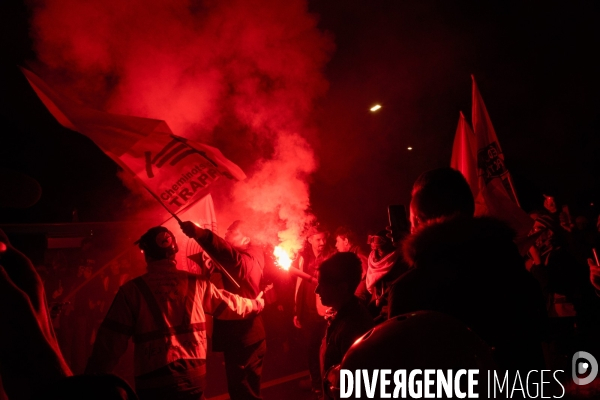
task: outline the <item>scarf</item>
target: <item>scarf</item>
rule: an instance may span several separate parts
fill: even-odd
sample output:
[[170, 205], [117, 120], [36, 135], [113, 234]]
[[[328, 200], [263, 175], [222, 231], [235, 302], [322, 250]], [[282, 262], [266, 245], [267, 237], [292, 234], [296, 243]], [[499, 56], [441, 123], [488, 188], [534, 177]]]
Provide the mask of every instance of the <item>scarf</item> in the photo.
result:
[[368, 258], [368, 267], [366, 279], [366, 283], [367, 289], [369, 293], [373, 293], [374, 285], [388, 273], [401, 255], [401, 249], [397, 249], [382, 258], [378, 261], [375, 261], [375, 251], [371, 251]]

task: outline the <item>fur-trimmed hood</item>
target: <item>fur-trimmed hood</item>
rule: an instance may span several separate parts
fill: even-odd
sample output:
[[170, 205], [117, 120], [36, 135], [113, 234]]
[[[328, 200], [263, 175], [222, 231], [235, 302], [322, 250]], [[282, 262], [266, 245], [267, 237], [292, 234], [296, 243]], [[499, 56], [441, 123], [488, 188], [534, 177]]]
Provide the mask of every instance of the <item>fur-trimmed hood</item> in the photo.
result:
[[414, 234], [408, 236], [402, 243], [403, 256], [410, 266], [428, 266], [430, 262], [448, 264], [454, 262], [465, 264], [471, 261], [480, 265], [493, 264], [509, 255], [508, 253], [514, 254], [516, 247], [514, 243], [515, 233], [510, 227], [501, 221], [490, 217], [477, 217], [473, 218], [455, 217], [435, 221], [424, 227]]
[[538, 283], [527, 270], [514, 242], [515, 233], [504, 222], [488, 217], [467, 218], [457, 217], [433, 222], [407, 238], [403, 243], [403, 255], [412, 268], [395, 282], [390, 298], [390, 316], [418, 310], [432, 310], [451, 315], [462, 321], [491, 346], [495, 347], [495, 356], [500, 368], [530, 370], [544, 366], [540, 343], [545, 325], [545, 307]]

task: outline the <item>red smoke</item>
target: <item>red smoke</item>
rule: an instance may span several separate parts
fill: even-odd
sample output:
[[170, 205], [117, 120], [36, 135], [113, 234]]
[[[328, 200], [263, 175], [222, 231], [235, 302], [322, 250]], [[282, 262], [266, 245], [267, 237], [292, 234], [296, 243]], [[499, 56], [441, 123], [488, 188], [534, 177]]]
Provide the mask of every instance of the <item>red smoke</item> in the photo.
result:
[[[243, 218], [261, 222], [263, 239], [272, 241], [277, 232], [286, 232], [282, 240], [298, 236], [309, 213], [309, 194], [308, 179], [317, 166], [314, 153], [306, 138], [310, 128], [310, 116], [315, 100], [324, 94], [328, 85], [322, 71], [333, 47], [331, 38], [317, 29], [317, 18], [308, 13], [306, 0], [245, 0], [196, 2], [165, 0], [135, 0], [124, 2], [120, 0], [37, 0], [33, 5], [32, 32], [42, 74], [55, 88], [92, 106], [107, 111], [166, 120], [176, 134], [211, 143], [216, 140], [225, 155], [242, 166], [249, 175], [248, 181], [237, 184], [233, 191], [232, 202], [225, 207]], [[224, 209], [223, 199], [216, 198], [217, 205]], [[218, 137], [211, 134], [217, 127]]]

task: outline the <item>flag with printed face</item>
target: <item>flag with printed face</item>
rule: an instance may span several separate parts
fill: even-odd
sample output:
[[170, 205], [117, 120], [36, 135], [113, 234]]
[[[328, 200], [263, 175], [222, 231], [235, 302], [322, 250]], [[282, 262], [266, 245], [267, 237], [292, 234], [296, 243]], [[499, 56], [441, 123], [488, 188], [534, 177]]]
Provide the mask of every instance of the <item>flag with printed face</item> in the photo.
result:
[[461, 112], [454, 141], [451, 167], [462, 172], [469, 184], [474, 195], [476, 216], [489, 215], [505, 221], [516, 231], [519, 238], [525, 238], [529, 232], [533, 223], [530, 217], [521, 209], [513, 187], [512, 180], [504, 161], [504, 155], [482, 98], [477, 87], [474, 76], [473, 80], [472, 97], [472, 130]]
[[209, 193], [209, 186], [221, 177], [240, 180], [245, 179], [245, 174], [238, 166], [229, 160], [216, 148], [174, 135], [165, 121], [103, 112], [86, 107], [55, 92], [39, 77], [27, 69], [21, 68], [33, 89], [44, 104], [61, 125], [84, 135], [91, 139], [100, 149], [125, 170], [136, 176], [149, 191], [174, 213], [184, 210]]

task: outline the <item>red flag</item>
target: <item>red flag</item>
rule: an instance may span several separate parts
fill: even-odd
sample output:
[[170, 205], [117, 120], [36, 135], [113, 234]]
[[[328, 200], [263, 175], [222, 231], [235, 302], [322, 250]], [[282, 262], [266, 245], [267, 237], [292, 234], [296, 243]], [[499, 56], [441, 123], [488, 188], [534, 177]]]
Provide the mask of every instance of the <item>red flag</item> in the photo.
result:
[[244, 180], [246, 176], [239, 167], [229, 160], [216, 148], [174, 135], [165, 121], [101, 112], [79, 104], [55, 92], [40, 78], [29, 70], [21, 68], [32, 87], [44, 104], [61, 125], [84, 135], [91, 139], [98, 147], [125, 170], [137, 177], [149, 191], [174, 213], [190, 206], [209, 193], [208, 188], [211, 184], [222, 176], [232, 179]]
[[476, 198], [479, 192], [479, 187], [477, 166], [476, 157], [476, 140], [474, 132], [466, 120], [462, 112], [460, 112], [459, 120], [454, 140], [451, 162], [451, 167], [461, 172], [469, 184], [471, 188], [474, 198]]
[[504, 156], [486, 108], [475, 81], [474, 76], [472, 76], [473, 85], [472, 92], [472, 121], [477, 142], [477, 162], [480, 175], [484, 181], [484, 185], [492, 184], [494, 186], [498, 185], [497, 189], [498, 193], [507, 197], [519, 205], [512, 183], [510, 175], [505, 165]]
[[490, 215], [505, 221], [517, 231], [518, 236], [527, 236], [533, 221], [520, 207], [515, 193], [510, 174], [504, 162], [504, 156], [486, 108], [478, 89], [475, 80], [472, 75], [473, 84], [472, 93], [472, 121], [476, 142], [476, 159], [478, 174], [478, 181], [479, 193], [475, 196], [476, 208], [476, 215]]

